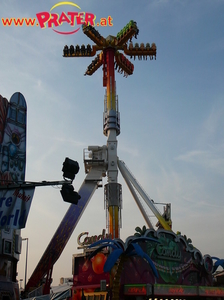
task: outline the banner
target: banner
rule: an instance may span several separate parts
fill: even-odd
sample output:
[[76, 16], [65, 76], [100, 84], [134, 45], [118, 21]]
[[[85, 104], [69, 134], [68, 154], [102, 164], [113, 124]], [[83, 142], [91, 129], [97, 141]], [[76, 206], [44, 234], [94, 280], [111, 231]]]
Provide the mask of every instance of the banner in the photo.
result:
[[0, 229], [3, 228], [19, 229], [25, 227], [26, 222], [30, 207], [31, 202], [34, 192], [34, 187], [28, 188], [8, 189], [7, 186], [13, 183], [19, 185], [24, 183], [25, 179], [26, 153], [26, 130], [27, 108], [24, 96], [21, 93], [17, 92], [12, 95], [8, 103], [7, 99], [0, 96], [0, 185], [6, 188], [0, 190]]
[[24, 228], [26, 223], [30, 207], [34, 192], [34, 188], [28, 188], [22, 189], [18, 188], [18, 189], [5, 190], [1, 190], [0, 193], [0, 229], [5, 228], [15, 229], [19, 229]]
[[6, 99], [1, 97], [0, 108], [0, 125], [1, 123], [0, 129], [2, 138], [0, 140], [0, 164], [1, 168], [0, 172], [1, 178], [1, 185], [6, 185], [9, 183], [23, 183], [25, 179], [26, 152], [26, 115], [27, 110], [26, 103], [25, 99], [22, 94], [17, 92], [13, 94], [8, 103], [8, 105]]

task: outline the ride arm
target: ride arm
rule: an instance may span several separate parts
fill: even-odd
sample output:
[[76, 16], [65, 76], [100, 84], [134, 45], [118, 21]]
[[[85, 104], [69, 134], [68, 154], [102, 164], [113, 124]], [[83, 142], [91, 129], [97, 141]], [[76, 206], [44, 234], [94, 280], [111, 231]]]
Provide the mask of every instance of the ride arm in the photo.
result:
[[88, 43], [87, 47], [84, 45], [81, 46], [77, 45], [74, 47], [74, 45], [71, 45], [69, 48], [66, 44], [64, 47], [63, 52], [63, 57], [91, 57], [95, 56], [96, 52], [96, 46], [92, 46], [92, 48]]
[[[160, 213], [157, 209], [155, 205], [153, 203], [152, 199], [149, 198], [144, 191], [137, 181], [128, 169], [123, 161], [120, 161], [118, 158], [118, 167], [121, 173], [125, 180], [125, 181], [129, 182], [128, 187], [131, 183], [137, 191], [156, 217], [164, 229], [169, 230], [171, 230], [171, 225], [169, 221], [167, 222]], [[146, 217], [143, 214], [144, 218]], [[138, 203], [137, 203], [138, 205], [140, 204]]]
[[137, 44], [134, 45], [131, 42], [127, 48], [127, 44], [125, 45], [123, 49], [125, 54], [135, 58], [136, 56], [139, 58], [147, 59], [148, 56], [152, 61], [153, 58], [157, 59], [156, 58], [157, 49], [155, 43], [153, 43], [152, 42], [151, 47], [149, 43], [148, 42], [145, 46], [142, 42], [139, 47], [139, 45]]
[[95, 57], [95, 58], [87, 68], [87, 69], [84, 75], [92, 75], [103, 63], [103, 50], [102, 52]]
[[134, 65], [122, 54], [118, 51], [115, 54], [115, 59], [117, 66], [116, 65], [116, 69], [117, 67], [123, 71], [124, 71], [124, 73], [128, 75], [132, 75], [134, 70]]
[[106, 42], [105, 38], [100, 35], [99, 33], [93, 26], [84, 24], [82, 27], [83, 33], [86, 35], [94, 42], [99, 46], [103, 46]]
[[126, 173], [122, 168], [120, 170], [123, 177], [132, 195], [135, 200], [137, 205], [145, 220], [149, 228], [153, 228], [153, 225], [150, 220], [140, 200], [137, 194]]
[[117, 34], [116, 41], [116, 46], [118, 47], [125, 44], [135, 36], [136, 39], [139, 32], [139, 30], [137, 26], [137, 23], [132, 20]]
[[[36, 288], [41, 284], [44, 277], [48, 272], [49, 268], [53, 268], [53, 266], [60, 256], [64, 249], [68, 241], [80, 219], [92, 196], [95, 191], [100, 183], [102, 179], [102, 172], [97, 168], [92, 167], [86, 177], [81, 187], [78, 192], [81, 197], [77, 205], [71, 204], [59, 226], [40, 260], [36, 267], [27, 284], [24, 290], [28, 291], [32, 288]], [[51, 266], [49, 266], [49, 261], [51, 261]]]

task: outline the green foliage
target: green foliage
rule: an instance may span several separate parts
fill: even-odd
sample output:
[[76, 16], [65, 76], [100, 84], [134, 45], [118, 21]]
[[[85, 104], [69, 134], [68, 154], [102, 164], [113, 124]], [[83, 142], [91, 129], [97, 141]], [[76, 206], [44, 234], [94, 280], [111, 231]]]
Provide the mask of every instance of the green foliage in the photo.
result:
[[135, 232], [134, 236], [139, 237], [143, 236], [145, 234], [146, 230], [146, 226], [144, 225], [142, 228], [142, 230], [140, 227], [136, 227], [135, 229], [136, 233]]

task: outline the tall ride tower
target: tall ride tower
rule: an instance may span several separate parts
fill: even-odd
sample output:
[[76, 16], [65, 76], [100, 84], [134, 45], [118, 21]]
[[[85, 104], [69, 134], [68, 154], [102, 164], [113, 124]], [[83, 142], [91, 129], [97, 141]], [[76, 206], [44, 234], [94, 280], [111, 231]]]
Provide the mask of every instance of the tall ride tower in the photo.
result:
[[134, 36], [136, 39], [139, 31], [136, 22], [131, 20], [117, 35], [116, 37], [110, 35], [106, 38], [102, 37], [96, 29], [90, 25], [83, 25], [83, 32], [96, 44], [92, 46], [88, 45], [77, 46], [65, 46], [63, 54], [64, 57], [84, 57], [95, 56], [97, 51], [101, 51], [87, 68], [85, 75], [91, 75], [101, 66], [103, 66], [103, 86], [106, 87], [106, 92], [104, 102], [104, 118], [103, 131], [107, 138], [107, 147], [106, 151], [107, 161], [107, 179], [108, 183], [104, 186], [104, 193], [107, 212], [108, 232], [111, 234], [112, 238], [120, 238], [122, 190], [121, 186], [118, 181], [117, 142], [117, 137], [120, 133], [120, 117], [118, 107], [118, 99], [116, 93], [115, 70], [116, 68], [119, 73], [123, 73], [125, 77], [132, 74], [134, 70], [134, 66], [123, 54], [118, 51], [122, 50], [127, 55], [135, 58], [136, 56], [140, 59], [150, 57], [150, 59], [156, 58], [156, 45], [147, 43], [145, 47], [143, 43], [139, 46], [136, 42], [135, 46], [131, 41]]

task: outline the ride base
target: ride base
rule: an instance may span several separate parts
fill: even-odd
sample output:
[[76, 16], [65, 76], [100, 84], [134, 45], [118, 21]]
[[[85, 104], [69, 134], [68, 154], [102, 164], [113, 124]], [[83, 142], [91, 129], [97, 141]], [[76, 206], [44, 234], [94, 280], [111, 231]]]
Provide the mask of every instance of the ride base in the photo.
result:
[[[115, 239], [121, 246], [123, 253], [114, 264], [110, 272], [104, 272], [104, 265], [111, 253], [108, 248], [99, 252], [91, 258], [91, 252], [97, 248], [91, 249], [84, 242], [82, 254], [73, 255], [73, 275], [72, 300], [85, 300], [117, 299], [121, 300], [130, 299], [190, 299], [224, 299], [224, 287], [220, 287], [214, 286], [212, 273], [213, 269], [213, 265], [212, 258], [208, 255], [202, 256], [201, 252], [191, 244], [191, 240], [181, 235], [162, 229], [148, 229], [140, 236], [132, 236], [128, 237], [125, 243], [119, 239]], [[126, 248], [136, 242], [146, 254], [151, 257], [153, 263], [158, 272], [158, 278], [154, 273], [151, 267], [145, 259], [146, 258], [136, 255], [129, 255]], [[99, 238], [98, 243], [105, 244], [105, 239]]]

